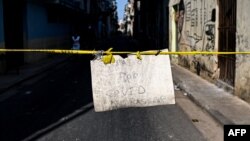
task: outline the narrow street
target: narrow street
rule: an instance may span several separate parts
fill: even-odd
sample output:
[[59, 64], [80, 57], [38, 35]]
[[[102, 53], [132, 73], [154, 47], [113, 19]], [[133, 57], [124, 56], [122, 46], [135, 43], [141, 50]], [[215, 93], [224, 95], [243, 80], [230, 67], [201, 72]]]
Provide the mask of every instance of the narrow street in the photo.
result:
[[[7, 141], [31, 140], [48, 141], [83, 141], [87, 140], [92, 141], [165, 141], [171, 140], [176, 141], [201, 141], [206, 139], [194, 124], [195, 121], [188, 116], [178, 104], [172, 105], [143, 108], [130, 108], [98, 113], [94, 112], [92, 104], [91, 76], [90, 71], [90, 61], [94, 56], [73, 56], [62, 68], [53, 68], [42, 78], [27, 81], [21, 84], [11, 91], [14, 95], [6, 100], [0, 103], [0, 141]], [[107, 47], [112, 45], [114, 48], [118, 47], [133, 46], [134, 43], [125, 38], [119, 38], [115, 40], [102, 45]], [[182, 98], [177, 96], [176, 99]], [[176, 93], [181, 93], [176, 91]]]
[[0, 141], [206, 141], [249, 140], [250, 120], [250, 81], [249, 64], [250, 19], [249, 12], [250, 0], [239, 1], [235, 0], [156, 0], [152, 1], [142, 0], [0, 0]]

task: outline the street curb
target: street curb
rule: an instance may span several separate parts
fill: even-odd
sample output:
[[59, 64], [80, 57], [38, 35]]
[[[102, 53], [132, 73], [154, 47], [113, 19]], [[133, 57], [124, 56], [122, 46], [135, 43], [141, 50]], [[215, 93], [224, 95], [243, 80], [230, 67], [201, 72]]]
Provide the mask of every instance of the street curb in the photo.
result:
[[182, 81], [177, 78], [173, 79], [175, 85], [176, 85], [183, 91], [187, 93], [188, 98], [198, 106], [202, 108], [201, 109], [205, 110], [217, 123], [222, 126], [230, 124], [235, 124], [235, 123], [226, 117], [221, 113], [216, 110], [211, 109], [203, 104], [197, 99], [192, 95], [192, 93], [186, 90], [182, 83]]
[[21, 141], [28, 141], [37, 140], [37, 139], [50, 131], [51, 131], [59, 127], [60, 125], [65, 124], [73, 119], [78, 117], [80, 115], [84, 113], [89, 111], [90, 110], [94, 107], [92, 102], [88, 104], [83, 106], [74, 112], [67, 116], [60, 119], [55, 123], [52, 124], [45, 128], [38, 131], [32, 135], [28, 137]]

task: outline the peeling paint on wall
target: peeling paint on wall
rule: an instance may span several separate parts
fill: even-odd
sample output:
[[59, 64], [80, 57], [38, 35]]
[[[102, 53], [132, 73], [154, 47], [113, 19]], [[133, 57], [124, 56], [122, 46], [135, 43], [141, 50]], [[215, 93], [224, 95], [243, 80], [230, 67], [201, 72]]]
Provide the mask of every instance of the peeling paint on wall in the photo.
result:
[[[184, 18], [182, 27], [179, 27], [177, 35], [178, 39], [178, 51], [218, 51], [218, 38], [219, 32], [216, 30], [219, 26], [219, 7], [217, 4], [217, 0], [183, 0], [184, 4]], [[239, 3], [235, 0], [237, 3], [237, 8], [236, 15], [237, 19], [236, 40], [236, 51], [243, 52], [250, 52], [250, 29], [249, 25], [250, 21], [249, 9], [250, 5], [250, 0], [241, 0]], [[249, 61], [250, 59], [250, 55], [236, 55], [236, 67], [234, 94], [238, 96], [244, 100], [250, 103], [250, 87], [248, 86], [250, 82], [250, 70], [249, 72], [250, 65]], [[218, 67], [218, 56], [214, 55], [207, 56], [203, 55], [181, 55], [178, 61], [180, 65], [190, 68], [192, 70], [197, 70], [197, 65], [198, 63], [202, 72], [208, 72], [210, 78], [219, 79], [220, 70]], [[228, 36], [223, 38], [228, 39]], [[179, 20], [176, 21], [179, 22]]]
[[[177, 20], [178, 30], [178, 39], [179, 51], [216, 51], [217, 49], [215, 48], [216, 22], [213, 18], [217, 4], [215, 0], [206, 1], [204, 0], [183, 0], [184, 10], [179, 12], [179, 19]], [[216, 72], [218, 64], [218, 60], [216, 55], [198, 55], [188, 56], [182, 55], [184, 56], [179, 57], [179, 63], [182, 65], [191, 69], [197, 69], [197, 67], [201, 67], [199, 69], [208, 73], [212, 76]], [[183, 19], [181, 18], [183, 13]]]
[[[236, 44], [236, 51], [250, 51], [249, 40], [250, 42], [250, 29], [249, 25], [250, 21], [249, 9], [250, 5], [250, 1], [248, 0], [241, 0], [241, 1], [237, 3], [237, 25]], [[236, 68], [235, 87], [235, 94], [250, 103], [250, 87], [248, 86], [250, 82], [250, 74], [249, 70], [250, 66], [249, 59], [250, 61], [250, 55], [237, 55], [236, 58]]]

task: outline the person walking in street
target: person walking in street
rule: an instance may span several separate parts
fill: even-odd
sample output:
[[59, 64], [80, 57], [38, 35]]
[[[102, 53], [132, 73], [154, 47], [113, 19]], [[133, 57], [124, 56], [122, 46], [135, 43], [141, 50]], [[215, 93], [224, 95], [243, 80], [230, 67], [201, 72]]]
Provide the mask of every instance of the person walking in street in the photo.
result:
[[72, 49], [75, 50], [79, 50], [80, 48], [80, 34], [79, 36], [76, 32], [72, 37], [73, 43]]

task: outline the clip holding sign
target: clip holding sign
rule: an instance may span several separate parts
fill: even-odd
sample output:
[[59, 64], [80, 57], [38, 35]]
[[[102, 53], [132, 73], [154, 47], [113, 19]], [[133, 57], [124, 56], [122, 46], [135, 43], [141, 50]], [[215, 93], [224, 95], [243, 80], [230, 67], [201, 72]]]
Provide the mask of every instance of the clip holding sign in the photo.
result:
[[93, 54], [94, 56], [94, 60], [101, 60], [103, 56], [103, 52], [105, 51], [101, 50], [97, 51], [94, 50], [92, 51], [97, 53]]

